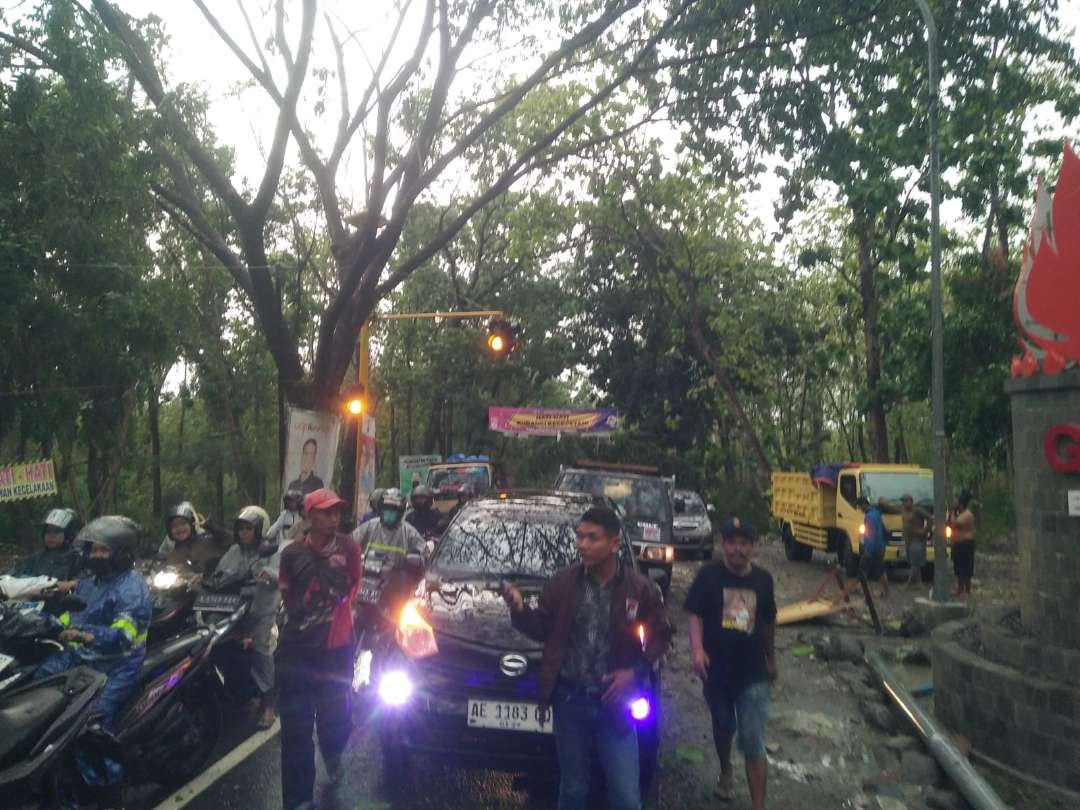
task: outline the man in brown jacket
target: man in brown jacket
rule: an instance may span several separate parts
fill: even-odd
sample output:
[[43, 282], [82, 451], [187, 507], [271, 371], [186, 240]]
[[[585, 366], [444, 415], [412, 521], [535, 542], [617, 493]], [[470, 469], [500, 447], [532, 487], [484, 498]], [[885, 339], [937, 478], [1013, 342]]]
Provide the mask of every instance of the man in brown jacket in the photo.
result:
[[546, 584], [537, 607], [526, 607], [520, 592], [511, 585], [503, 589], [515, 628], [544, 643], [539, 686], [540, 704], [553, 707], [557, 750], [560, 769], [559, 810], [584, 808], [589, 785], [589, 751], [595, 742], [608, 787], [609, 807], [613, 810], [640, 810], [640, 796], [637, 733], [629, 708], [669, 645], [672, 632], [658, 587], [618, 559], [617, 553], [621, 540], [621, 523], [613, 509], [598, 505], [585, 512], [576, 530], [580, 563], [559, 572]]

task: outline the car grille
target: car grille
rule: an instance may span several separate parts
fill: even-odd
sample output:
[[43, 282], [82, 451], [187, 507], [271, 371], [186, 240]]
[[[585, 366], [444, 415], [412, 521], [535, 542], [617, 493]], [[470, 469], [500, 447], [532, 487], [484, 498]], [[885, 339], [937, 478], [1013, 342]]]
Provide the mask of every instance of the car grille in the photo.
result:
[[538, 655], [527, 655], [529, 663], [525, 673], [519, 677], [511, 678], [502, 673], [499, 667], [499, 660], [505, 651], [463, 645], [440, 635], [439, 640], [439, 651], [436, 655], [416, 661], [416, 669], [426, 687], [442, 698], [489, 698], [515, 700], [536, 700], [538, 695], [538, 681], [540, 662]]

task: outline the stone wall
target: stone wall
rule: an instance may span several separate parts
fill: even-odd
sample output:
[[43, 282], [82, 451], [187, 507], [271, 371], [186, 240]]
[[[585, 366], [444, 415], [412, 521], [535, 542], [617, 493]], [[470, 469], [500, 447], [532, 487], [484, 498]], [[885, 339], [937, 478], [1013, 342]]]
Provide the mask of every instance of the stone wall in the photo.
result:
[[1015, 493], [1018, 544], [1020, 556], [1021, 618], [1023, 625], [1041, 640], [1066, 648], [1080, 649], [1080, 542], [1080, 517], [1069, 517], [1067, 511], [1067, 490], [1080, 490], [1080, 474], [1065, 474], [1052, 470], [1044, 455], [1044, 437], [1051, 427], [1065, 423], [1080, 424], [1080, 368], [1057, 375], [1040, 375], [1010, 380], [1006, 387], [1011, 397], [1014, 445]]
[[973, 648], [979, 633], [974, 620], [944, 624], [933, 633], [934, 715], [949, 729], [966, 737], [979, 752], [1026, 773], [1080, 793], [1080, 689], [1075, 684], [1033, 675], [997, 662], [975, 652]]

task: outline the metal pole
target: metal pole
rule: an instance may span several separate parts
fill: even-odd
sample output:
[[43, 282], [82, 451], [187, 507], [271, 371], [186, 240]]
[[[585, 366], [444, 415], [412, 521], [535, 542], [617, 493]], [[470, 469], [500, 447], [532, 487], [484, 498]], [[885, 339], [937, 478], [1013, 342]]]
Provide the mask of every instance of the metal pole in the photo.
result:
[[1009, 806], [1001, 799], [991, 786], [984, 781], [970, 764], [888, 668], [878, 652], [869, 652], [866, 656], [867, 663], [881, 681], [881, 685], [909, 720], [931, 753], [970, 805], [977, 810], [1009, 810]]
[[946, 512], [945, 493], [945, 446], [943, 348], [943, 312], [941, 278], [941, 248], [939, 211], [940, 201], [940, 170], [938, 130], [939, 96], [938, 78], [939, 64], [937, 28], [927, 0], [916, 0], [925, 22], [929, 55], [928, 60], [929, 92], [928, 109], [931, 215], [930, 235], [931, 241], [932, 333], [932, 390], [931, 394], [934, 509], [934, 558], [933, 600], [940, 602], [948, 601], [947, 550], [945, 535]]
[[369, 322], [365, 321], [360, 330], [357, 347], [357, 364], [358, 382], [362, 387], [362, 395], [365, 406], [361, 414], [356, 417], [356, 435], [354, 469], [354, 491], [349, 496], [353, 503], [353, 519], [358, 518], [361, 514], [360, 500], [356, 496], [359, 491], [361, 470], [361, 456], [363, 420], [371, 405], [371, 400], [369, 384], [370, 370], [370, 356], [369, 341], [370, 331]]

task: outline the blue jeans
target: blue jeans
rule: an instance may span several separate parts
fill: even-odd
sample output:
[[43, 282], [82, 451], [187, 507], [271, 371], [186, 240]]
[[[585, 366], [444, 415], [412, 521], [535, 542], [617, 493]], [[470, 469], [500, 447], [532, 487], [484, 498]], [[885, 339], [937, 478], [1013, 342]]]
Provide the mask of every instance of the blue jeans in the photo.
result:
[[594, 742], [607, 783], [609, 810], [641, 810], [637, 731], [626, 706], [605, 706], [598, 696], [558, 687], [554, 692], [552, 703], [560, 777], [558, 810], [580, 810], [584, 808], [590, 785], [590, 755]]

